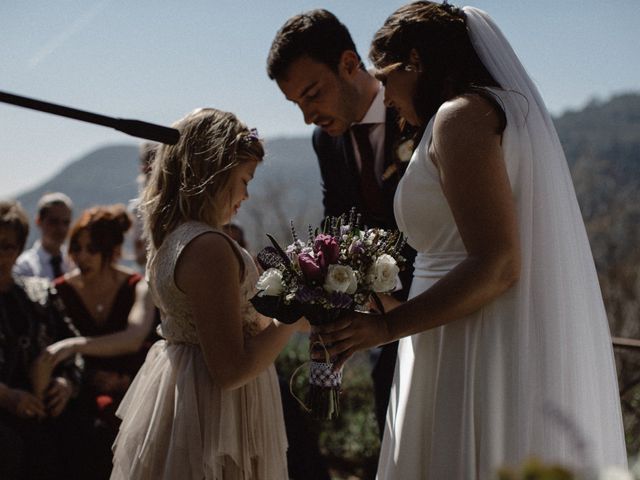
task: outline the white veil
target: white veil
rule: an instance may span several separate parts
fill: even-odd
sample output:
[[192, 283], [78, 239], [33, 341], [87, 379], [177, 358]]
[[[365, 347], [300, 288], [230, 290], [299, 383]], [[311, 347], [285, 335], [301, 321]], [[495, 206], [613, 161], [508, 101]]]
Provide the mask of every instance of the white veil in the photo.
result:
[[506, 446], [515, 459], [534, 454], [546, 460], [553, 457], [569, 459], [572, 467], [599, 467], [613, 464], [626, 465], [618, 389], [609, 328], [589, 243], [565, 157], [551, 118], [539, 93], [503, 34], [486, 13], [473, 7], [464, 7], [468, 31], [473, 45], [481, 61], [503, 89], [502, 99], [508, 123], [505, 138], [518, 158], [514, 165], [507, 164], [517, 203], [523, 257], [521, 275], [511, 313], [515, 325], [509, 339], [517, 353], [512, 373], [520, 376], [518, 391], [510, 392], [516, 405], [508, 415], [504, 428], [524, 429], [529, 434], [516, 436], [520, 444]]

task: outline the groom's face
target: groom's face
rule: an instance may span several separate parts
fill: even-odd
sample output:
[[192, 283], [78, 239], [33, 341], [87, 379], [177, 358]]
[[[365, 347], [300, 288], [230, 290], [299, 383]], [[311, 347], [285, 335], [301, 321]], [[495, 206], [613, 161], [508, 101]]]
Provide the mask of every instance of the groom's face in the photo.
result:
[[340, 63], [337, 73], [328, 66], [305, 55], [295, 60], [281, 78], [277, 79], [277, 84], [287, 99], [295, 103], [303, 113], [304, 119], [307, 124], [314, 124], [320, 127], [331, 136], [337, 136], [343, 134], [357, 118], [357, 101], [358, 95], [350, 65], [345, 65], [345, 60]]

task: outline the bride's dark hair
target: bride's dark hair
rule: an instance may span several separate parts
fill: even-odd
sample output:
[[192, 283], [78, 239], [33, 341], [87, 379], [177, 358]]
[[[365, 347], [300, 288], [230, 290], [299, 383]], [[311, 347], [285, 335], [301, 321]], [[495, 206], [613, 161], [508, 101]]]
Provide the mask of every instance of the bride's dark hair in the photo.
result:
[[460, 94], [477, 91], [477, 87], [500, 87], [479, 59], [471, 43], [467, 30], [464, 13], [459, 9], [449, 4], [440, 4], [427, 1], [418, 1], [401, 7], [388, 17], [384, 24], [375, 34], [370, 49], [369, 56], [376, 69], [384, 72], [409, 65], [410, 52], [414, 49], [419, 53], [422, 70], [419, 76], [414, 103], [418, 115], [423, 123], [427, 122], [444, 102]]

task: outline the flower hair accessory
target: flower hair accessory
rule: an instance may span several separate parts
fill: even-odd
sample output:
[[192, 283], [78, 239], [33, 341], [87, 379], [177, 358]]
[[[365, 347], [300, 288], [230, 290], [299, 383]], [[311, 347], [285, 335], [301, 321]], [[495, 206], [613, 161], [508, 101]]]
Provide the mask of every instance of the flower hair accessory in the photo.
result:
[[443, 0], [442, 4], [441, 2], [441, 7], [447, 12], [452, 15], [464, 18], [464, 14], [463, 10], [456, 6], [449, 3], [448, 0]]
[[261, 138], [259, 138], [258, 130], [255, 128], [251, 128], [246, 136], [249, 140], [253, 141], [257, 141]]
[[257, 128], [252, 128], [247, 131], [243, 131], [238, 134], [236, 140], [240, 145], [240, 143], [249, 145], [260, 140]]

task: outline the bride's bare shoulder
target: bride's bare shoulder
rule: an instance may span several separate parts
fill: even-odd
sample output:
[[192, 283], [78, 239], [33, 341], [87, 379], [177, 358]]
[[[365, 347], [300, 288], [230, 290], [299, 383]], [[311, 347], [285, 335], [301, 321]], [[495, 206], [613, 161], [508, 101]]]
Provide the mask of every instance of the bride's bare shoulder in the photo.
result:
[[437, 112], [434, 122], [432, 140], [432, 147], [430, 153], [433, 160], [441, 169], [448, 165], [464, 166], [468, 161], [472, 164], [486, 158], [500, 155], [500, 151], [504, 126], [502, 112], [499, 107], [482, 95], [476, 94], [465, 94], [451, 99], [443, 104]]
[[503, 122], [503, 118], [498, 106], [483, 95], [476, 93], [467, 93], [453, 98], [443, 103], [437, 112], [434, 122], [434, 134], [449, 136], [494, 134], [499, 131]]

